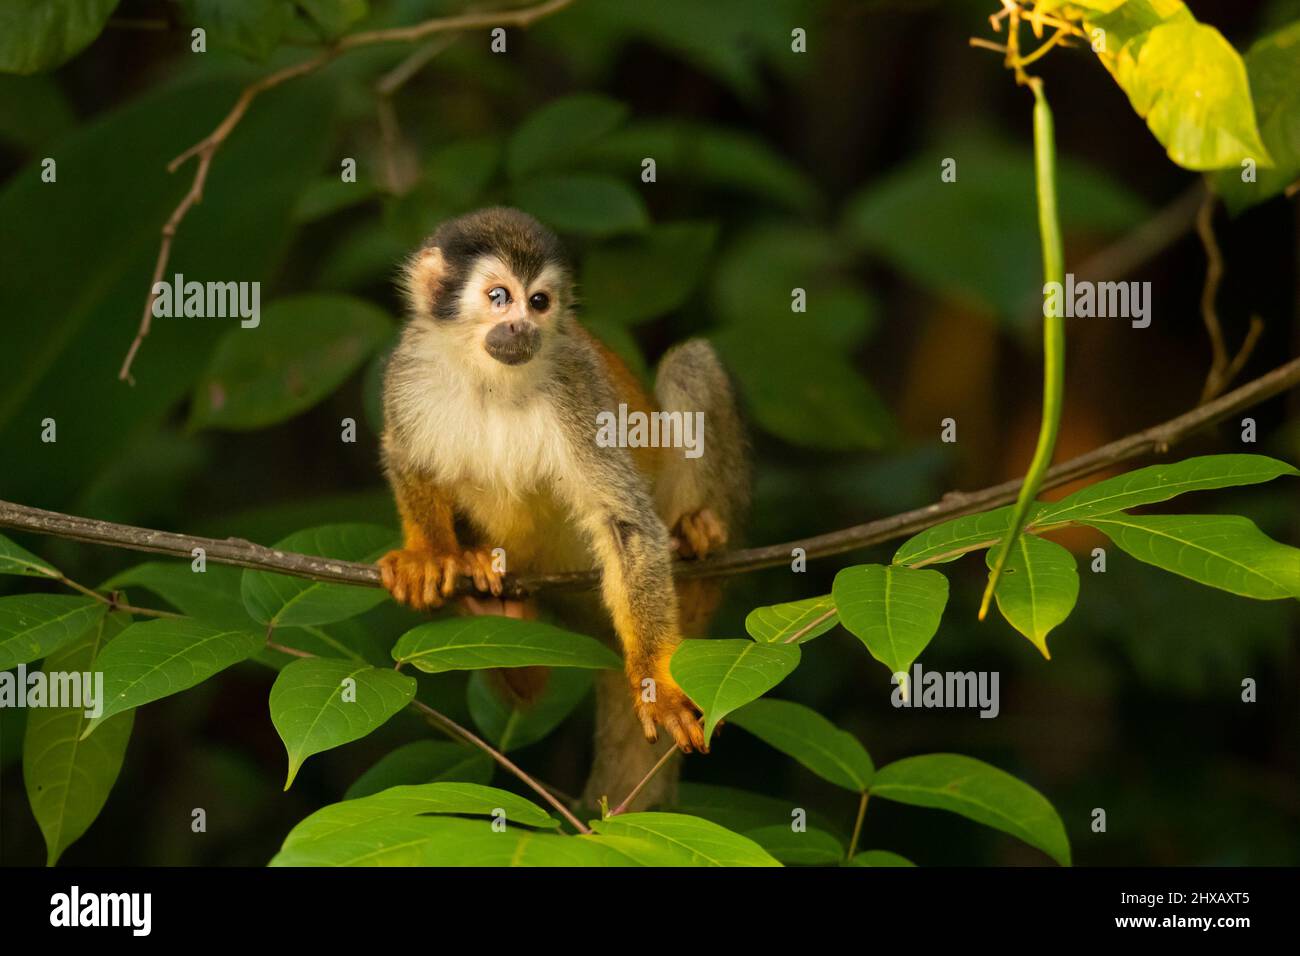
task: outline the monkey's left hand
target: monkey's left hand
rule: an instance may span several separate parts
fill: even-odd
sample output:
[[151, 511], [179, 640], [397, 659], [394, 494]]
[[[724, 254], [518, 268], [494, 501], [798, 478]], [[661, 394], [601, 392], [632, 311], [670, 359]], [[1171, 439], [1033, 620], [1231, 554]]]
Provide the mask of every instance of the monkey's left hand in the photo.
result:
[[648, 667], [638, 666], [632, 661], [628, 662], [627, 671], [632, 687], [634, 709], [647, 740], [654, 744], [658, 738], [658, 726], [662, 726], [672, 737], [677, 746], [686, 754], [696, 749], [704, 753], [708, 752], [698, 708], [669, 674], [668, 663], [671, 656], [671, 650]]

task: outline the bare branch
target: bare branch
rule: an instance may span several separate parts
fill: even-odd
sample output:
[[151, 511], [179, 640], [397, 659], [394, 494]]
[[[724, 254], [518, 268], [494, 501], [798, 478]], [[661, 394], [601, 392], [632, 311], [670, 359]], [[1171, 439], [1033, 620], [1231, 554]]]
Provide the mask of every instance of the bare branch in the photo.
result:
[[500, 26], [525, 27], [570, 5], [574, 0], [549, 0], [540, 4], [515, 10], [493, 11], [435, 18], [407, 27], [369, 31], [346, 36], [312, 56], [262, 77], [244, 89], [229, 112], [210, 134], [183, 152], [168, 164], [168, 171], [173, 173], [188, 160], [197, 158], [198, 162], [191, 187], [162, 228], [160, 250], [140, 324], [119, 372], [119, 379], [134, 384], [131, 368], [144, 339], [150, 332], [156, 285], [160, 282], [170, 257], [172, 242], [183, 219], [202, 198], [203, 188], [214, 155], [230, 135], [258, 96], [293, 79], [315, 72], [343, 53], [356, 48], [381, 44], [415, 42], [437, 34]]
[[[106, 522], [0, 501], [0, 527], [188, 559], [196, 548], [203, 548], [209, 561], [317, 580], [365, 586], [381, 587], [379, 570], [372, 565], [281, 551], [236, 538], [205, 538]], [[973, 492], [951, 492], [934, 504], [867, 523], [787, 543], [727, 552], [702, 560], [674, 561], [676, 577], [725, 576], [789, 563], [794, 549], [801, 548], [809, 558], [832, 556], [908, 536], [947, 520], [1014, 501], [1021, 482], [1014, 480]], [[1221, 397], [1173, 419], [1108, 444], [1050, 469], [1042, 487], [1052, 488], [1145, 454], [1162, 454], [1188, 436], [1300, 384], [1299, 357]], [[599, 581], [595, 572], [506, 576], [503, 597], [516, 599], [541, 590], [580, 590], [594, 588]], [[471, 577], [460, 579], [456, 594], [477, 594]]]

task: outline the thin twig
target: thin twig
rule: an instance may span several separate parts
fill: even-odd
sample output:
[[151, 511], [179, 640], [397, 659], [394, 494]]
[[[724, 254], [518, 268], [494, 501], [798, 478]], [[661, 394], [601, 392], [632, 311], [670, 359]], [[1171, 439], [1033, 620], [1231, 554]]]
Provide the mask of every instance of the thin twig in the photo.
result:
[[642, 779], [621, 802], [620, 804], [608, 813], [608, 817], [616, 816], [626, 812], [629, 806], [652, 779], [668, 762], [677, 751], [677, 747], [669, 747], [655, 764]]
[[1225, 272], [1224, 259], [1213, 228], [1213, 220], [1217, 199], [1212, 191], [1206, 190], [1196, 218], [1196, 228], [1206, 255], [1207, 265], [1200, 305], [1203, 321], [1210, 339], [1213, 358], [1202, 390], [1201, 403], [1207, 402], [1220, 395], [1244, 366], [1263, 332], [1264, 326], [1261, 317], [1252, 316], [1249, 329], [1238, 352], [1230, 360], [1216, 305], [1217, 296]]
[[493, 759], [540, 795], [559, 812], [582, 834], [591, 834], [590, 828], [575, 816], [567, 806], [547, 789], [520, 768], [501, 752], [449, 717], [418, 700], [413, 700], [410, 704], [432, 720], [488, 753]]
[[[382, 587], [378, 568], [372, 565], [277, 550], [238, 538], [206, 538], [89, 519], [0, 500], [0, 527], [126, 549], [190, 559], [195, 548], [203, 548], [208, 561], [322, 581]], [[1008, 503], [1016, 498], [1021, 481], [1013, 480], [972, 492], [951, 492], [930, 505], [862, 524], [789, 542], [727, 552], [706, 559], [673, 561], [674, 575], [683, 578], [725, 576], [789, 563], [796, 548], [810, 558], [829, 557], [912, 535], [944, 521]], [[1163, 423], [1125, 437], [1050, 468], [1042, 486], [1044, 491], [1147, 454], [1163, 454], [1186, 437], [1300, 384], [1300, 362], [1298, 358], [1216, 399]], [[516, 599], [541, 590], [584, 590], [596, 587], [600, 579], [594, 571], [506, 576], [502, 597]], [[457, 594], [477, 594], [471, 577], [458, 581]]]
[[155, 295], [154, 288], [160, 283], [171, 253], [172, 242], [183, 219], [202, 198], [204, 186], [214, 155], [242, 119], [258, 96], [291, 80], [317, 71], [345, 52], [361, 47], [381, 44], [415, 42], [437, 34], [500, 26], [525, 27], [570, 5], [574, 0], [548, 0], [534, 6], [515, 10], [493, 11], [435, 18], [407, 27], [368, 31], [346, 36], [312, 56], [259, 78], [244, 89], [229, 112], [211, 133], [168, 163], [168, 171], [173, 172], [190, 159], [197, 158], [195, 175], [190, 188], [162, 228], [159, 252], [140, 324], [119, 371], [119, 379], [132, 384], [131, 368], [144, 339], [150, 333]]
[[861, 795], [860, 801], [854, 826], [846, 857], [846, 860], [851, 860], [855, 854], [859, 841], [869, 798], [869, 791], [864, 791]]

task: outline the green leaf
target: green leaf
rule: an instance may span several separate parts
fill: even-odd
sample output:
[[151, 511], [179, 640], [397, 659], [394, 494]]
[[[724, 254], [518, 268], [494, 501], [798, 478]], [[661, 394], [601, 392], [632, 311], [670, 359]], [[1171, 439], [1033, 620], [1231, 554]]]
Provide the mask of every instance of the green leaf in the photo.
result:
[[82, 734], [83, 740], [113, 715], [180, 692], [198, 684], [227, 668], [253, 655], [265, 642], [264, 635], [183, 619], [166, 618], [136, 623], [127, 628], [99, 653], [94, 662], [94, 670], [104, 673], [104, 703], [102, 713], [87, 724]]
[[680, 307], [697, 287], [706, 270], [717, 233], [717, 227], [711, 223], [684, 222], [654, 226], [637, 236], [622, 238], [594, 247], [585, 258], [580, 285], [585, 309], [604, 319], [631, 324], [665, 315]]
[[752, 840], [784, 865], [823, 865], [839, 863], [843, 858], [845, 850], [839, 839], [823, 830], [810, 828], [800, 831], [793, 830], [790, 825], [776, 825], [745, 831], [743, 835]]
[[565, 166], [581, 158], [585, 152], [623, 122], [628, 112], [626, 106], [605, 96], [593, 94], [578, 94], [554, 100], [531, 115], [520, 125], [508, 143], [506, 159], [507, 174], [514, 180], [541, 170]]
[[762, 643], [784, 644], [797, 633], [804, 631], [795, 643], [803, 644], [825, 633], [835, 627], [839, 622], [832, 596], [828, 594], [798, 601], [756, 608], [747, 615], [745, 622], [746, 631], [755, 640]]
[[[492, 855], [504, 849], [508, 856], [494, 865], [509, 864], [509, 852], [516, 847], [512, 834], [522, 833], [513, 825], [500, 832], [492, 824], [503, 815], [507, 823], [531, 827], [554, 828], [559, 823], [534, 803], [507, 791], [470, 783], [440, 782], [413, 786], [397, 786], [369, 796], [331, 804], [310, 815], [292, 829], [271, 865], [416, 865], [423, 859], [426, 865], [488, 865]], [[461, 830], [431, 824], [430, 816], [449, 814], [490, 817], [494, 820], [456, 821], [472, 825]], [[486, 836], [487, 840], [471, 839], [471, 847], [459, 847], [450, 836]], [[403, 844], [409, 840], [414, 856], [403, 852]], [[448, 837], [444, 845], [437, 845], [440, 834]], [[471, 850], [485, 854], [479, 858]]]
[[608, 848], [578, 838], [512, 827], [494, 830], [490, 821], [441, 816], [389, 816], [351, 826], [333, 839], [295, 843], [282, 849], [269, 863], [273, 866], [439, 866], [476, 867], [629, 865], [626, 857], [620, 858]]
[[544, 666], [617, 669], [622, 665], [617, 655], [597, 640], [536, 621], [526, 621], [496, 616], [475, 616], [466, 618], [433, 621], [416, 627], [402, 635], [392, 650], [393, 659], [401, 664], [409, 663], [427, 673], [500, 667]]
[[4, 536], [0, 534], [0, 574], [8, 574], [35, 577], [58, 577], [60, 573], [57, 569]]
[[988, 511], [960, 517], [935, 526], [917, 534], [900, 546], [893, 559], [893, 564], [909, 567], [925, 564], [946, 563], [957, 559], [970, 551], [995, 546], [1002, 539], [1013, 512], [1013, 506], [1005, 506]]
[[[241, 589], [242, 599], [250, 615], [260, 623], [280, 627], [327, 624], [359, 615], [385, 601], [388, 596], [383, 589], [314, 581], [262, 571], [246, 570], [243, 574]], [[376, 525], [356, 524], [338, 524], [303, 530], [290, 535], [275, 544], [276, 549], [344, 560], [372, 563], [397, 544], [398, 539], [393, 531]]]
[[1000, 769], [970, 757], [953, 754], [931, 754], [899, 760], [879, 769], [871, 789], [871, 795], [912, 805], [948, 810], [990, 827], [1006, 832], [1043, 851], [1062, 865], [1070, 865], [1071, 853], [1068, 838], [1059, 815], [1045, 797], [1032, 787]]
[[564, 174], [530, 178], [513, 185], [514, 204], [560, 232], [595, 237], [603, 237], [644, 230], [648, 224], [648, 215], [641, 197], [623, 182], [614, 178], [585, 174]]
[[915, 867], [914, 863], [899, 855], [889, 851], [879, 850], [868, 850], [857, 854], [845, 864], [846, 866], [863, 867]]
[[800, 653], [797, 645], [758, 644], [742, 639], [697, 639], [681, 641], [670, 662], [670, 674], [705, 715], [704, 733], [707, 744], [717, 723], [730, 712], [753, 701], [781, 682], [799, 663]]
[[544, 738], [578, 707], [587, 696], [594, 681], [590, 670], [574, 668], [557, 668], [548, 672], [545, 686], [540, 697], [528, 704], [516, 701], [506, 702], [501, 693], [493, 690], [484, 672], [476, 671], [470, 677], [467, 690], [467, 705], [475, 724], [489, 741], [501, 751], [517, 750]]
[[873, 657], [888, 667], [892, 673], [906, 672], [931, 640], [938, 628], [948, 596], [948, 581], [940, 572], [894, 566], [860, 565], [843, 569], [835, 577], [832, 590], [842, 625], [863, 642]]
[[1031, 523], [1037, 527], [1110, 514], [1143, 505], [1161, 502], [1188, 492], [1263, 483], [1285, 475], [1300, 475], [1300, 470], [1289, 464], [1266, 456], [1246, 454], [1224, 454], [1193, 457], [1176, 463], [1150, 466], [1092, 484], [1056, 502], [1043, 504]]
[[73, 57], [92, 42], [102, 30], [119, 0], [7, 0], [0, 8], [0, 72], [27, 74], [53, 69]]
[[684, 781], [679, 784], [673, 809], [678, 812], [707, 819], [738, 832], [745, 832], [771, 826], [790, 826], [796, 810], [804, 812], [810, 825], [829, 832], [838, 830], [838, 821], [826, 817], [814, 809], [802, 807], [794, 799], [785, 799], [723, 786]]
[[[736, 380], [756, 421], [766, 430], [796, 446], [845, 451], [879, 448], [893, 433], [893, 423], [882, 400], [846, 358], [842, 349], [828, 342], [810, 337], [792, 315], [787, 314], [783, 323], [768, 323], [758, 327], [742, 324], [731, 325], [711, 336]], [[786, 308], [790, 301], [787, 289]]]
[[592, 149], [592, 158], [617, 175], [639, 174], [644, 157], [655, 158], [657, 176], [671, 179], [673, 183], [691, 183], [717, 190], [725, 190], [744, 194], [798, 211], [806, 211], [815, 206], [819, 198], [816, 187], [806, 175], [763, 141], [746, 132], [700, 123], [670, 120], [638, 123], [609, 135]]
[[162, 598], [184, 614], [209, 623], [229, 624], [251, 628], [252, 621], [240, 595], [242, 573], [241, 569], [215, 564], [206, 564], [203, 572], [195, 572], [191, 563], [151, 561], [139, 564], [116, 575], [104, 584], [104, 589], [111, 590], [132, 587], [141, 587]]
[[[656, 812], [624, 814], [599, 821], [591, 821], [591, 828], [601, 836], [641, 838], [664, 847], [678, 862], [672, 865], [691, 866], [779, 866], [779, 862], [752, 840], [706, 820], [681, 814]], [[722, 643], [717, 641], [687, 641], [686, 643]]]
[[0, 671], [42, 658], [85, 633], [106, 611], [107, 605], [92, 598], [43, 594], [0, 597]]
[[[1046, 638], [1050, 631], [1064, 621], [1073, 610], [1078, 596], [1079, 584], [1076, 562], [1070, 552], [1058, 544], [1030, 534], [1021, 534], [1013, 545], [1014, 554], [1006, 561], [995, 594], [998, 608], [1009, 623], [1029, 640], [1045, 657], [1050, 659]], [[991, 570], [1001, 549], [1000, 544], [986, 552], [986, 563]]]
[[1124, 551], [1139, 560], [1213, 587], [1248, 597], [1267, 600], [1300, 596], [1300, 549], [1279, 543], [1264, 535], [1253, 522], [1243, 517], [1230, 515], [1169, 515], [1135, 516], [1124, 514], [1107, 517], [1097, 517], [1080, 522], [1102, 532]]
[[320, 28], [323, 35], [328, 38], [335, 38], [346, 32], [348, 28], [365, 17], [369, 11], [368, 0], [295, 0], [296, 4], [307, 13]]
[[188, 19], [194, 24], [207, 30], [214, 45], [231, 49], [257, 61], [265, 60], [277, 47], [293, 22], [294, 10], [291, 0], [241, 0], [234, 2], [227, 0], [183, 0]]
[[197, 428], [254, 429], [282, 422], [316, 405], [349, 378], [392, 335], [392, 324], [385, 312], [360, 299], [337, 294], [300, 296], [278, 300], [267, 307], [256, 328], [233, 327], [221, 340], [206, 371], [195, 387], [190, 425]]
[[1167, 16], [1152, 3], [1158, 21], [1139, 20], [1123, 7], [1111, 14], [1089, 19], [1089, 25], [1116, 30], [1100, 57], [1174, 162], [1191, 170], [1209, 170], [1238, 165], [1243, 159], [1252, 159], [1267, 167], [1273, 164], [1258, 132], [1246, 67], [1240, 55], [1215, 28], [1196, 22], [1188, 13], [1166, 4], [1174, 12]]
[[[86, 708], [46, 706], [34, 708], [28, 713], [23, 746], [23, 778], [31, 807], [47, 845], [47, 865], [54, 866], [64, 850], [78, 839], [97, 818], [119, 774], [132, 729], [133, 711], [113, 717], [91, 740], [80, 740], [86, 721]], [[53, 675], [88, 675], [99, 648], [127, 626], [131, 618], [123, 614], [105, 615], [84, 637], [49, 654], [42, 667], [49, 681]]]
[[383, 757], [358, 778], [345, 793], [344, 798], [348, 800], [369, 796], [399, 785], [411, 785], [446, 781], [485, 784], [491, 780], [494, 766], [492, 758], [482, 750], [447, 741], [419, 740], [399, 747]]
[[289, 763], [284, 790], [288, 790], [307, 757], [361, 738], [378, 728], [409, 703], [416, 691], [416, 679], [392, 670], [321, 658], [295, 660], [280, 672], [271, 690], [269, 704], [272, 721], [286, 747]]
[[[1025, 322], [1042, 314], [1042, 275], [1031, 149], [980, 136], [953, 136], [939, 148], [925, 152], [894, 173], [873, 182], [849, 202], [845, 216], [846, 234], [858, 247], [881, 256], [921, 286], [960, 303], [994, 313], [1009, 321]], [[1064, 232], [1107, 235], [1127, 230], [1143, 220], [1149, 211], [1143, 202], [1111, 178], [1062, 155], [1057, 168], [1059, 214]], [[941, 182], [942, 163], [949, 158], [956, 162], [956, 182]], [[979, 229], [953, 229], [953, 223], [979, 223]]]
[[765, 699], [756, 701], [734, 712], [730, 718], [731, 722], [796, 760], [825, 780], [855, 792], [862, 792], [869, 789], [875, 770], [869, 754], [855, 736], [840, 729], [809, 707], [789, 701]]
[[1255, 182], [1244, 182], [1242, 168], [1226, 169], [1213, 177], [1214, 188], [1223, 198], [1229, 210], [1235, 213], [1280, 193], [1300, 177], [1300, 84], [1295, 80], [1300, 74], [1300, 21], [1296, 21], [1262, 38], [1244, 56], [1260, 132], [1265, 146], [1274, 161], [1274, 168], [1257, 168]]

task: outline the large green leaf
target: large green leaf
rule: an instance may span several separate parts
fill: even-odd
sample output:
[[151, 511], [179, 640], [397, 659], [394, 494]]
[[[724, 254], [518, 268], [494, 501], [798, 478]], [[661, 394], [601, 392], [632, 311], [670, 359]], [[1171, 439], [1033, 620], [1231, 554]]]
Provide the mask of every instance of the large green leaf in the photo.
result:
[[285, 745], [289, 760], [285, 790], [289, 788], [306, 757], [361, 738], [379, 727], [410, 702], [416, 691], [416, 679], [395, 671], [324, 658], [294, 660], [280, 672], [271, 690], [269, 704], [272, 721]]
[[1248, 597], [1266, 600], [1300, 596], [1300, 549], [1279, 543], [1264, 535], [1251, 520], [1231, 515], [1166, 515], [1136, 516], [1121, 514], [1107, 517], [1096, 517], [1081, 522], [1103, 532], [1120, 548], [1137, 559], [1210, 586]]
[[1013, 506], [1006, 506], [953, 519], [923, 531], [904, 542], [894, 555], [893, 564], [911, 567], [923, 564], [944, 563], [955, 560], [970, 551], [995, 545], [1000, 541], [1012, 516]]
[[82, 733], [82, 740], [113, 715], [180, 692], [198, 684], [225, 669], [253, 655], [265, 642], [265, 635], [182, 619], [163, 618], [132, 624], [99, 653], [93, 667], [104, 674], [104, 704], [102, 713], [88, 722]]
[[753, 701], [781, 682], [799, 664], [800, 652], [797, 645], [758, 644], [742, 639], [683, 640], [670, 661], [670, 674], [705, 715], [704, 733], [707, 744], [718, 722], [729, 713]]
[[591, 823], [592, 829], [601, 836], [641, 838], [664, 847], [677, 861], [670, 865], [690, 866], [779, 866], [779, 862], [752, 840], [704, 819], [674, 813], [645, 812], [625, 814]]
[[747, 615], [745, 622], [746, 631], [754, 640], [764, 643], [783, 644], [797, 634], [801, 634], [795, 643], [802, 644], [829, 631], [839, 623], [832, 595], [828, 595], [756, 608]]
[[1231, 211], [1236, 212], [1278, 194], [1300, 177], [1300, 70], [1300, 19], [1258, 40], [1246, 54], [1245, 61], [1262, 139], [1274, 162], [1274, 168], [1257, 168], [1255, 182], [1243, 182], [1241, 168], [1226, 169], [1214, 176], [1214, 185]]
[[184, 614], [209, 623], [233, 624], [252, 628], [253, 623], [240, 595], [241, 569], [217, 564], [206, 564], [204, 572], [195, 572], [191, 563], [152, 561], [137, 565], [118, 574], [105, 583], [104, 589], [141, 587], [162, 598]]
[[392, 323], [383, 311], [365, 301], [338, 294], [314, 294], [278, 300], [267, 307], [255, 328], [232, 327], [220, 342], [203, 377], [196, 384], [190, 422], [192, 426], [234, 429], [255, 429], [282, 422], [314, 406], [349, 378], [392, 334]]
[[119, 0], [6, 0], [0, 7], [0, 72], [29, 74], [55, 68], [78, 53], [99, 35]]
[[[1041, 269], [1031, 150], [983, 137], [950, 136], [940, 148], [921, 154], [898, 171], [873, 182], [849, 202], [845, 216], [848, 237], [861, 247], [886, 258], [893, 266], [927, 289], [1014, 320], [1041, 315]], [[1065, 233], [1083, 232], [1106, 234], [1129, 229], [1148, 213], [1143, 203], [1113, 180], [1066, 157], [1059, 157], [1057, 171], [1059, 214]], [[956, 182], [940, 182], [943, 163], [950, 158], [956, 162]], [[978, 223], [978, 228], [954, 229], [953, 223]]]
[[616, 669], [621, 666], [618, 656], [597, 640], [540, 622], [520, 620], [497, 616], [474, 616], [463, 618], [433, 621], [408, 630], [392, 648], [392, 657], [400, 664], [410, 664], [427, 673], [500, 667], [545, 666]]
[[[53, 866], [67, 847], [77, 840], [97, 818], [118, 776], [133, 727], [133, 711], [111, 718], [92, 739], [79, 739], [87, 720], [85, 707], [33, 707], [27, 717], [23, 749], [23, 777], [31, 808], [47, 844], [47, 865]], [[81, 638], [48, 655], [42, 666], [48, 681], [56, 680], [53, 675], [88, 675], [101, 646], [126, 627], [131, 618], [121, 613], [105, 616]]]
[[[387, 593], [383, 589], [322, 582], [261, 571], [245, 570], [241, 585], [241, 593], [247, 611], [258, 622], [276, 627], [316, 625], [344, 620], [369, 610], [387, 599]], [[275, 544], [276, 549], [344, 560], [372, 563], [397, 544], [397, 535], [392, 531], [377, 525], [341, 524], [303, 530], [290, 535]]]
[[869, 790], [875, 770], [871, 757], [855, 736], [840, 729], [809, 707], [789, 701], [761, 699], [737, 710], [729, 718], [732, 723], [753, 734], [775, 748], [792, 757], [822, 778], [841, 787], [858, 792]]
[[467, 705], [475, 724], [489, 741], [502, 751], [518, 749], [542, 739], [558, 726], [587, 697], [593, 682], [591, 670], [576, 668], [556, 668], [548, 672], [545, 685], [539, 698], [530, 702], [510, 701], [489, 685], [489, 678], [483, 671], [476, 671], [470, 677], [467, 690]]
[[881, 850], [868, 850], [857, 854], [844, 865], [856, 867], [915, 867], [914, 863], [903, 857], [893, 852]]
[[[396, 786], [372, 795], [327, 805], [299, 822], [286, 837], [283, 847], [288, 848], [313, 843], [320, 844], [345, 838], [350, 829], [386, 818], [447, 814], [493, 817], [504, 810], [506, 823], [548, 828], [559, 826], [557, 821], [531, 801], [504, 790], [472, 783], [454, 782], [438, 782], [409, 786]], [[484, 822], [483, 829], [490, 829], [489, 824]]]
[[421, 784], [445, 781], [487, 784], [491, 780], [494, 764], [491, 756], [479, 749], [448, 741], [418, 740], [399, 747], [383, 757], [358, 778], [345, 792], [345, 800], [373, 795], [394, 786]]
[[600, 319], [630, 324], [665, 315], [682, 305], [697, 286], [705, 273], [717, 232], [714, 223], [681, 222], [653, 226], [642, 234], [616, 239], [593, 248], [584, 259], [580, 285], [585, 308]]
[[1189, 169], [1206, 170], [1238, 165], [1243, 159], [1254, 159], [1267, 166], [1272, 161], [1259, 136], [1246, 67], [1238, 53], [1216, 29], [1196, 22], [1182, 3], [1134, 1], [1107, 13], [1087, 17], [1089, 27], [1107, 31], [1107, 47], [1099, 56], [1174, 162]]
[[0, 597], [0, 671], [42, 658], [85, 633], [106, 611], [107, 605], [92, 598], [43, 594]]
[[288, 0], [240, 0], [234, 3], [227, 0], [182, 0], [189, 21], [208, 31], [215, 46], [232, 49], [254, 60], [264, 60], [275, 50], [293, 22], [294, 16], [293, 3]]
[[1056, 502], [1043, 504], [1031, 523], [1038, 527], [1113, 513], [1142, 505], [1160, 502], [1188, 492], [1267, 482], [1284, 475], [1300, 475], [1300, 470], [1289, 464], [1266, 456], [1246, 454], [1224, 454], [1193, 457], [1176, 463], [1150, 466], [1092, 484]]
[[642, 197], [622, 180], [589, 174], [573, 173], [531, 177], [512, 186], [512, 196], [517, 206], [561, 232], [596, 237], [604, 237], [643, 230], [649, 221]]
[[581, 158], [584, 152], [624, 121], [628, 111], [623, 104], [598, 94], [578, 94], [553, 100], [527, 118], [515, 131], [507, 146], [506, 169], [511, 178], [520, 178], [544, 169], [566, 166]]
[[814, 206], [818, 199], [817, 189], [807, 176], [760, 139], [746, 132], [674, 119], [633, 124], [608, 136], [591, 151], [592, 158], [617, 175], [639, 174], [644, 158], [655, 159], [657, 176], [678, 183], [697, 184], [711, 189], [737, 192], [803, 212]]
[[[1013, 546], [1013, 554], [1006, 562], [995, 594], [998, 607], [1005, 619], [1031, 642], [1047, 658], [1051, 658], [1045, 641], [1050, 631], [1064, 621], [1074, 608], [1078, 596], [1079, 584], [1076, 562], [1070, 552], [1061, 546], [1035, 535], [1021, 534]], [[988, 549], [985, 561], [992, 568], [1001, 549], [1001, 545]]]
[[745, 831], [743, 835], [752, 840], [784, 865], [822, 865], [839, 863], [845, 854], [844, 847], [838, 838], [823, 830], [812, 828], [796, 831], [788, 824], [763, 827]]
[[282, 849], [269, 863], [273, 866], [367, 866], [550, 867], [639, 865], [632, 858], [583, 837], [572, 837], [514, 827], [495, 830], [489, 821], [443, 816], [389, 816], [352, 826], [334, 838], [321, 841], [300, 841]]
[[953, 754], [930, 754], [896, 761], [879, 769], [871, 789], [873, 796], [919, 806], [944, 809], [1010, 834], [1042, 850], [1062, 865], [1070, 865], [1071, 855], [1069, 841], [1060, 817], [1045, 797], [1032, 787], [1000, 769], [970, 757]]
[[931, 640], [938, 628], [948, 596], [948, 580], [937, 571], [912, 569], [898, 566], [861, 565], [842, 569], [835, 577], [832, 591], [842, 624], [863, 642], [873, 657], [890, 668], [893, 673], [906, 672]]
[[0, 535], [0, 574], [6, 574], [46, 578], [59, 576], [58, 570], [32, 553], [22, 548], [5, 536]]

